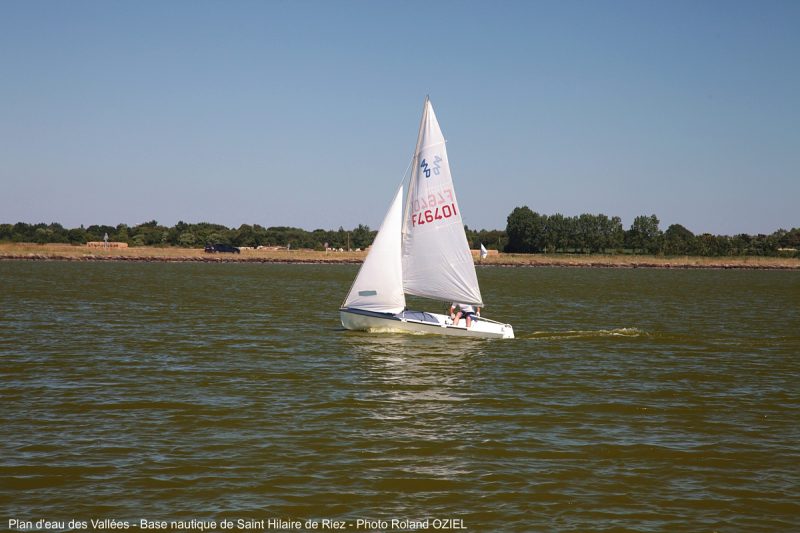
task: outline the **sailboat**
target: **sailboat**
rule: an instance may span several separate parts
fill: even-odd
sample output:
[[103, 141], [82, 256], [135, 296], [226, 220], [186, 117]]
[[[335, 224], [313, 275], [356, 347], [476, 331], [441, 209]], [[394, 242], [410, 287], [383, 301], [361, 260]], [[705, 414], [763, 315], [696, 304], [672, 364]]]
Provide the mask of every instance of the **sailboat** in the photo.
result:
[[398, 188], [371, 247], [340, 310], [341, 325], [350, 330], [379, 331], [396, 331], [485, 338], [514, 338], [513, 326], [480, 316], [474, 317], [468, 329], [464, 318], [454, 324], [450, 315], [408, 310], [405, 298], [406, 294], [447, 302], [454, 302], [480, 307], [484, 305], [451, 176], [444, 138], [429, 98], [426, 97], [408, 184], [408, 195], [404, 198], [404, 180]]

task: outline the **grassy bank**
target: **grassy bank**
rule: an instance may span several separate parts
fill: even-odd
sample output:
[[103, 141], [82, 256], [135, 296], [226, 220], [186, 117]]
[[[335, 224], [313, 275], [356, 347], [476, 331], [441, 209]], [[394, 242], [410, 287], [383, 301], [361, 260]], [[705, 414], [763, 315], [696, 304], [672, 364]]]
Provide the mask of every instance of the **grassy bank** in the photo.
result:
[[[93, 248], [59, 244], [48, 244], [2, 243], [0, 247], [0, 259], [13, 260], [116, 261], [151, 261], [244, 262], [329, 263], [361, 263], [367, 252], [329, 252], [306, 250], [243, 249], [241, 254], [209, 254], [200, 249], [144, 247], [112, 249]], [[532, 254], [494, 254], [476, 263], [489, 266], [498, 266], [632, 268], [675, 268], [774, 269], [800, 270], [800, 259], [773, 257], [669, 257], [634, 255]]]
[[94, 248], [61, 244], [47, 244], [41, 245], [25, 243], [0, 244], [0, 259], [63, 260], [69, 261], [74, 260], [100, 261], [107, 260], [132, 261], [170, 261], [179, 262], [183, 261], [214, 262], [285, 262], [308, 263], [361, 263], [365, 256], [365, 252], [318, 252], [311, 250], [277, 250], [269, 249], [255, 250], [243, 248], [240, 254], [224, 253], [207, 253], [201, 248], [156, 247], [102, 248]]

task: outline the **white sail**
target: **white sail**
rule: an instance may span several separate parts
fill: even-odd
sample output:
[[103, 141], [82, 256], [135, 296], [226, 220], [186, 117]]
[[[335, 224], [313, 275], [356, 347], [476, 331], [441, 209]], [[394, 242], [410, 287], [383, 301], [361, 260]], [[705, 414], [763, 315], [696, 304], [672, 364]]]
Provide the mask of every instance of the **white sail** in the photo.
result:
[[430, 101], [426, 98], [413, 163], [403, 224], [402, 259], [403, 286], [406, 293], [445, 301], [453, 301], [477, 305], [483, 305], [472, 256], [463, 227], [463, 222], [453, 186], [444, 139]]
[[481, 242], [480, 247], [480, 257], [481, 259], [485, 259], [488, 255], [488, 251], [487, 250]]
[[384, 313], [400, 313], [405, 307], [405, 298], [403, 290], [401, 255], [401, 236], [403, 187], [401, 186], [398, 190], [366, 258], [344, 303], [344, 307], [348, 307]]

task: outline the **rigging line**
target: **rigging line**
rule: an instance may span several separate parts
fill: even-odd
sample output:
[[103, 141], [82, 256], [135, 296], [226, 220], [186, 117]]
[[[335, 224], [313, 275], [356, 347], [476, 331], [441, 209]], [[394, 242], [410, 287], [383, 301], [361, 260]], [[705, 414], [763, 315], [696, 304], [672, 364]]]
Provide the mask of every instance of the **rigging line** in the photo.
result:
[[412, 156], [405, 171], [402, 176], [402, 178], [399, 185], [402, 185], [405, 181], [411, 167], [417, 155], [415, 150], [414, 154], [412, 154]]

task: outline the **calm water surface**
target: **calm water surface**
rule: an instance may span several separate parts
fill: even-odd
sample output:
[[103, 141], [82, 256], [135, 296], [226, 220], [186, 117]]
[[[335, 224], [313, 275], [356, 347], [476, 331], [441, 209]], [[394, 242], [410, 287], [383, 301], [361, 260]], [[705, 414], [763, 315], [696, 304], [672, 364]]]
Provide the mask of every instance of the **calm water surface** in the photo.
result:
[[517, 340], [481, 341], [406, 335], [379, 335], [342, 331], [336, 311], [356, 273], [356, 266], [295, 265], [2, 262], [0, 266], [0, 530], [13, 529], [11, 520], [121, 519], [138, 526], [139, 520], [342, 519], [348, 532], [391, 529], [356, 527], [357, 519], [459, 519], [469, 531], [800, 531], [800, 272], [480, 268], [487, 315], [514, 323]]

